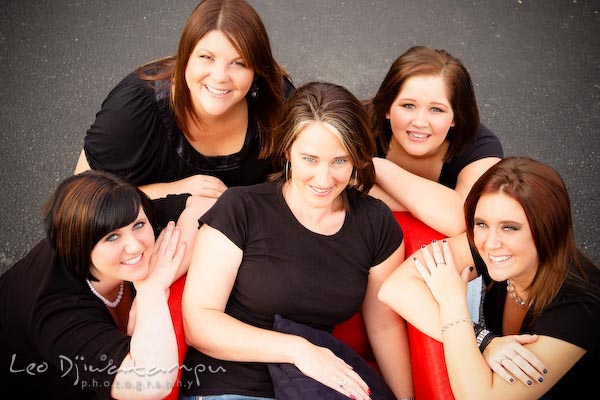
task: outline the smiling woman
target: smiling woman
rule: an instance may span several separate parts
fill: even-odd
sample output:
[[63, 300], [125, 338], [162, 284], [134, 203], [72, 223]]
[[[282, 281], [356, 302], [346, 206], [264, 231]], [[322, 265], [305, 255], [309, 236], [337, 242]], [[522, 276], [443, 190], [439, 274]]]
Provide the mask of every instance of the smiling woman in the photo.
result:
[[[185, 358], [185, 365], [219, 365], [227, 372], [220, 374], [182, 372], [182, 391], [185, 399], [235, 394], [237, 398], [289, 398], [290, 392], [311, 394], [320, 399], [335, 399], [345, 396], [361, 400], [372, 399], [411, 398], [413, 393], [406, 328], [403, 321], [375, 298], [381, 283], [404, 258], [403, 234], [390, 209], [381, 201], [366, 195], [376, 179], [371, 158], [375, 148], [368, 127], [368, 117], [360, 101], [344, 87], [329, 83], [311, 82], [299, 87], [286, 105], [271, 145], [276, 172], [267, 183], [228, 189], [200, 220], [204, 223], [198, 234], [182, 299], [182, 308], [186, 339], [191, 346]], [[362, 310], [383, 379], [376, 371], [359, 369], [345, 351], [336, 353], [322, 343], [335, 344], [336, 340], [330, 333], [334, 326], [355, 314]], [[277, 329], [278, 315], [299, 329], [288, 335]], [[371, 393], [366, 381], [374, 377], [379, 381], [370, 389], [383, 388]], [[310, 332], [311, 338], [319, 337], [318, 345], [300, 334]]]
[[[166, 224], [166, 214], [181, 214], [185, 197], [172, 197], [158, 208], [136, 187], [109, 172], [87, 171], [62, 180], [45, 206], [46, 239], [42, 241], [21, 260], [0, 277], [0, 380], [4, 385], [3, 390], [13, 391], [23, 398], [45, 397], [67, 399], [132, 399], [161, 399], [169, 394], [178, 371], [176, 338], [167, 302], [168, 289], [174, 280], [185, 271], [185, 245], [180, 239], [191, 240], [195, 232], [189, 238], [172, 222]], [[167, 225], [155, 242], [154, 221], [160, 226]]]
[[192, 12], [182, 32], [176, 54], [141, 66], [122, 80], [108, 95], [85, 137], [84, 146], [75, 173], [94, 168], [110, 171], [136, 184], [151, 198], [161, 198], [171, 194], [189, 193], [204, 200], [205, 212], [228, 187], [264, 182], [273, 169], [268, 156], [271, 132], [285, 99], [293, 89], [291, 81], [273, 57], [267, 31], [255, 10], [245, 0], [203, 0]]
[[376, 138], [378, 157], [374, 159], [377, 175], [377, 185], [370, 194], [382, 199], [395, 211], [407, 211], [429, 226], [445, 235], [451, 236], [465, 231], [462, 209], [466, 196], [474, 182], [491, 166], [503, 157], [502, 147], [497, 137], [480, 123], [475, 94], [469, 73], [461, 61], [445, 51], [416, 45], [408, 50], [394, 61], [375, 96], [368, 103], [371, 119], [371, 126]]
[[[474, 185], [465, 202], [466, 234], [426, 246], [403, 264], [383, 285], [379, 297], [423, 332], [443, 342], [444, 356], [453, 393], [456, 398], [480, 398], [547, 399], [585, 398], [596, 389], [597, 372], [600, 361], [600, 269], [584, 256], [575, 244], [568, 191], [560, 175], [548, 165], [528, 158], [509, 157], [492, 166]], [[472, 326], [467, 308], [466, 281], [482, 274], [486, 287], [483, 303], [483, 325]]]

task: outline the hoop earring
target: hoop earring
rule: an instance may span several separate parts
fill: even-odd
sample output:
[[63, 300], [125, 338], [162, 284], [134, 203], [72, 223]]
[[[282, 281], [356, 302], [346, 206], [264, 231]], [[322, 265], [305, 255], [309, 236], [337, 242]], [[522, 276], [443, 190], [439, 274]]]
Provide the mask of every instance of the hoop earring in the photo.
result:
[[256, 99], [258, 96], [259, 92], [259, 88], [256, 82], [255, 81], [252, 85], [250, 92], [250, 96], [254, 99]]
[[286, 160], [285, 167], [284, 165], [285, 177], [285, 178], [286, 183], [289, 179], [289, 171], [291, 167], [291, 164], [289, 160]]

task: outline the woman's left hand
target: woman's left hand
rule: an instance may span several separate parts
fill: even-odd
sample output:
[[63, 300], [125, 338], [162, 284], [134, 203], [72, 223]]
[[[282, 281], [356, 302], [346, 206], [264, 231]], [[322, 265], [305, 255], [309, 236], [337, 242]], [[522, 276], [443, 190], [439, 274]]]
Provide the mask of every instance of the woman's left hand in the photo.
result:
[[440, 243], [434, 240], [431, 244], [431, 253], [426, 245], [422, 247], [421, 253], [425, 266], [418, 257], [412, 257], [416, 268], [422, 277], [432, 293], [438, 304], [446, 304], [454, 302], [458, 299], [464, 300], [466, 298], [468, 277], [470, 272], [469, 268], [465, 268], [461, 274], [457, 272], [448, 243], [444, 240]]

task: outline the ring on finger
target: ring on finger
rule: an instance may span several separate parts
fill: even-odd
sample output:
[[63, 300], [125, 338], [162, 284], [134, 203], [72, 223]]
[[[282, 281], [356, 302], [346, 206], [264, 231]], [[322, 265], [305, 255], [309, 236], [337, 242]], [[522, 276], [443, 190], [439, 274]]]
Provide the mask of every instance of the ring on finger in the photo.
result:
[[342, 389], [346, 384], [347, 383], [345, 379], [343, 379], [341, 383], [339, 385]]

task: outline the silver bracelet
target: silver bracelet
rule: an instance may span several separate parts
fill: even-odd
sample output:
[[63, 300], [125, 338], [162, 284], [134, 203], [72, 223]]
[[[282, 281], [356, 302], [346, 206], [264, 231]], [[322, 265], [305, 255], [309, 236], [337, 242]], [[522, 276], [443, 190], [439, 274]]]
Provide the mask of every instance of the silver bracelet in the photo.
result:
[[470, 318], [461, 318], [463, 319], [458, 319], [448, 323], [447, 324], [442, 326], [441, 331], [442, 337], [446, 331], [450, 328], [461, 323], [466, 322], [473, 324], [473, 323]]

